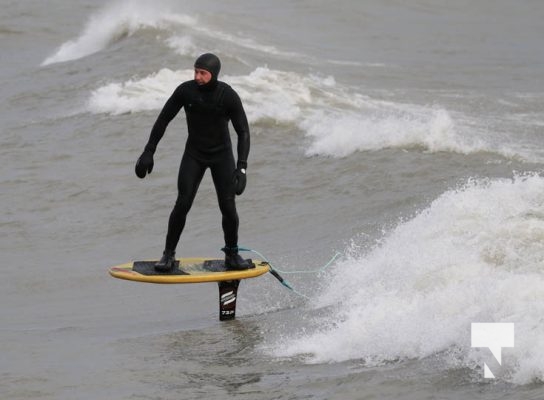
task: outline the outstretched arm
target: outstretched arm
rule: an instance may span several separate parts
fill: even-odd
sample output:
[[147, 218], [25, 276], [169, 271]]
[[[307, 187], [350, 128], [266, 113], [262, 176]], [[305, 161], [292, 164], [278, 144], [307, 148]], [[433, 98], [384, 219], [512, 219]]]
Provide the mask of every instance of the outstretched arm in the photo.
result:
[[183, 105], [182, 96], [182, 91], [181, 86], [179, 86], [165, 104], [152, 128], [148, 142], [144, 150], [154, 153], [159, 142], [162, 138], [168, 125], [181, 109]]
[[152, 172], [154, 164], [153, 156], [159, 142], [163, 136], [168, 125], [177, 114], [183, 105], [181, 89], [181, 85], [174, 92], [165, 104], [154, 125], [151, 131], [150, 137], [141, 156], [138, 159], [135, 168], [135, 172], [138, 177], [143, 179], [147, 174]]

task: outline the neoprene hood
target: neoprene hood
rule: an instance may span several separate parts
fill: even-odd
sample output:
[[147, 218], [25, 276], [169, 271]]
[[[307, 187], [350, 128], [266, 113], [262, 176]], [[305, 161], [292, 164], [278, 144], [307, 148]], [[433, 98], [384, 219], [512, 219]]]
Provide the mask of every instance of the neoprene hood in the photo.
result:
[[194, 65], [195, 68], [204, 69], [212, 74], [212, 80], [217, 80], [221, 67], [221, 63], [218, 57], [211, 53], [205, 53], [197, 58]]

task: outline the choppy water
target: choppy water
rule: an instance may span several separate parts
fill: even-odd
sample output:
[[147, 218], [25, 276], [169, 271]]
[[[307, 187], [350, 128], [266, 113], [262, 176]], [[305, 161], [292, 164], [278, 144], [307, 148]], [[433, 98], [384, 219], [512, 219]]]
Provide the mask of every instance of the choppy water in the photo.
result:
[[[544, 5], [537, 1], [322, 1], [139, 2], [135, 1], [4, 1], [0, 14], [2, 147], [0, 244], [4, 261], [0, 286], [0, 397], [12, 399], [179, 399], [208, 398], [267, 399], [539, 399], [544, 397], [544, 271], [544, 150], [544, 57], [541, 50]], [[315, 270], [339, 251], [340, 257], [320, 274], [285, 274], [302, 297], [279, 285], [272, 276], [241, 282], [236, 321], [221, 323], [217, 319], [217, 287], [213, 284], [178, 286], [145, 285], [114, 280], [106, 273], [109, 265], [160, 255], [175, 191], [177, 169], [186, 136], [184, 116], [180, 113], [159, 145], [154, 172], [141, 182], [132, 169], [164, 101], [181, 81], [191, 78], [194, 58], [207, 50], [217, 53], [224, 63], [221, 79], [232, 85], [242, 97], [251, 126], [252, 138], [247, 191], [238, 201], [241, 244], [262, 251], [281, 271]], [[203, 181], [177, 254], [220, 256], [222, 231], [210, 176]], [[515, 347], [503, 349], [502, 367], [496, 380], [483, 379], [483, 362], [490, 362], [490, 352], [470, 347], [471, 322], [514, 322]]]

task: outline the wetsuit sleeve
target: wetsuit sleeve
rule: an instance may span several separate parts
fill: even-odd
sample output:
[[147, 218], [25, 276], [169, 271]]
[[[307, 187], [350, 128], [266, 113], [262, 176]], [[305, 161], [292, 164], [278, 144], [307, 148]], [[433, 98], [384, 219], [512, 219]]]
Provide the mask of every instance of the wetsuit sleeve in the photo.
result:
[[166, 102], [155, 123], [151, 131], [150, 137], [146, 146], [145, 149], [154, 153], [159, 142], [162, 138], [168, 125], [172, 120], [176, 116], [183, 106], [183, 92], [182, 85], [180, 85]]
[[237, 149], [238, 161], [242, 168], [247, 168], [247, 163], [250, 147], [250, 137], [249, 126], [245, 112], [240, 98], [234, 90], [229, 90], [229, 108], [228, 110], [230, 119], [238, 137]]

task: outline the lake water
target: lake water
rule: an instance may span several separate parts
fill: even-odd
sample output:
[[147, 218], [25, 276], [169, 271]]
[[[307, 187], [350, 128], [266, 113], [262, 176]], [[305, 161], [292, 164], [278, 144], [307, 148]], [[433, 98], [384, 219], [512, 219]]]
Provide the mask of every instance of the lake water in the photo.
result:
[[[0, 246], [4, 260], [0, 285], [0, 397], [8, 399], [490, 399], [540, 399], [544, 397], [544, 135], [544, 57], [542, 47], [544, 3], [538, 1], [338, 0], [192, 2], [168, 1], [4, 0], [0, 13], [2, 146]], [[270, 275], [241, 282], [236, 321], [219, 322], [217, 284], [159, 286], [115, 280], [107, 272], [110, 265], [161, 256], [168, 217], [176, 197], [177, 172], [187, 133], [183, 112], [172, 122], [155, 155], [155, 170], [142, 181], [134, 176], [134, 167], [161, 107], [178, 84], [191, 78], [194, 59], [208, 50], [220, 56], [223, 65], [220, 77], [240, 94], [250, 122], [251, 138], [247, 190], [237, 201], [240, 218], [240, 245], [262, 252], [295, 288], [290, 292]], [[211, 176], [205, 175], [178, 249], [178, 256], [221, 256], [223, 233]], [[502, 367], [487, 348], [471, 348], [471, 323], [504, 322], [515, 324], [515, 346], [502, 348]], [[496, 379], [484, 379], [484, 361], [497, 375]]]

